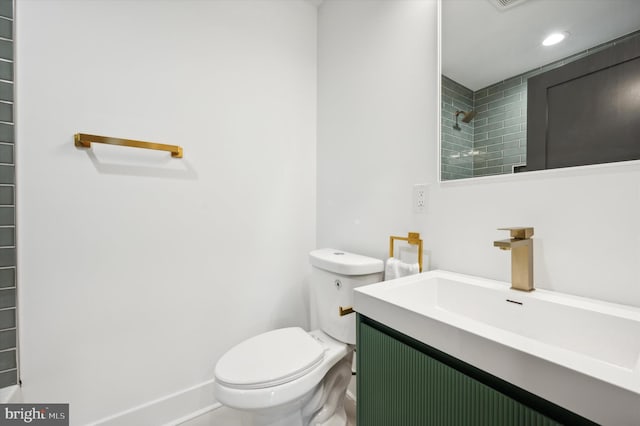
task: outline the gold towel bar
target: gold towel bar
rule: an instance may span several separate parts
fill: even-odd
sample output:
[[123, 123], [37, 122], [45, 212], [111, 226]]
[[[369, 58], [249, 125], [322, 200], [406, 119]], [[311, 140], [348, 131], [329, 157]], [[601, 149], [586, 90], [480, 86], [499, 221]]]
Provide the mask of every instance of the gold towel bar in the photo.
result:
[[179, 146], [140, 141], [87, 134], [79, 133], [75, 133], [74, 138], [75, 146], [80, 147], [90, 148], [91, 143], [101, 143], [131, 147], [165, 151], [170, 152], [172, 157], [179, 158], [183, 158], [183, 149]]
[[394, 256], [394, 240], [407, 241], [411, 245], [418, 245], [418, 257], [419, 271], [422, 272], [423, 270], [423, 242], [420, 238], [420, 234], [415, 232], [409, 232], [407, 237], [390, 236], [389, 254], [390, 258]]

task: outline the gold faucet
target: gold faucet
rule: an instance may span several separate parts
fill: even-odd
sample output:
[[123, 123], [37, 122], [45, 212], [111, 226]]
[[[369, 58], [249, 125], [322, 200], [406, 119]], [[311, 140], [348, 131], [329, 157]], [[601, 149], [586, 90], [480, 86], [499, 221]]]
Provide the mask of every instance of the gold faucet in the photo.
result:
[[533, 242], [531, 239], [535, 230], [531, 227], [512, 227], [510, 228], [499, 228], [499, 230], [506, 230], [510, 231], [511, 239], [494, 241], [493, 245], [503, 250], [512, 250], [512, 289], [529, 292], [535, 290], [533, 280]]

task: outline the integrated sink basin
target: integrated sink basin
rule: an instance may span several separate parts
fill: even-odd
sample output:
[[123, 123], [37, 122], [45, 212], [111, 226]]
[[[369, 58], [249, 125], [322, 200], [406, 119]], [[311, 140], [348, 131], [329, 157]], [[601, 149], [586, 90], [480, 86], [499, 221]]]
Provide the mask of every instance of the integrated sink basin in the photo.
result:
[[563, 407], [600, 424], [613, 425], [640, 425], [640, 308], [610, 303], [539, 289], [530, 293], [513, 290], [508, 283], [444, 271], [430, 271], [421, 274], [356, 288], [354, 308], [357, 312]]

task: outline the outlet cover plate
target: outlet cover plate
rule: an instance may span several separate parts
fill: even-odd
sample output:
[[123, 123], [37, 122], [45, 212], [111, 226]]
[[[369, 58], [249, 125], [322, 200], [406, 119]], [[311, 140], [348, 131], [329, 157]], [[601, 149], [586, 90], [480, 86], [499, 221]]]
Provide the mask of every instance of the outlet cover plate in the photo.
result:
[[413, 189], [413, 209], [414, 213], [425, 213], [427, 209], [427, 184], [414, 184]]

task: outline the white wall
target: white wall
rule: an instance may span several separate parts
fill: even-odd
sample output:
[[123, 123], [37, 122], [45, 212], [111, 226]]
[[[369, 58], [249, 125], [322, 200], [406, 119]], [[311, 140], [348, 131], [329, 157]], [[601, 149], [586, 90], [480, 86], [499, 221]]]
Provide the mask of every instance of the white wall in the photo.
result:
[[411, 210], [412, 184], [424, 182], [436, 169], [434, 141], [436, 118], [436, 16], [434, 0], [365, 1], [351, 0], [347, 1], [325, 1], [319, 9], [318, 78], [318, 219], [317, 238], [319, 246], [330, 246], [378, 257], [386, 256], [389, 234], [402, 235], [411, 230], [421, 231], [424, 226]]
[[434, 267], [510, 281], [510, 254], [494, 248], [491, 241], [508, 237], [505, 231], [496, 231], [497, 227], [527, 225], [535, 226], [534, 247], [534, 280], [537, 287], [640, 307], [640, 233], [637, 226], [640, 215], [640, 164], [622, 165], [536, 173], [499, 179], [439, 186], [432, 193], [433, 212], [426, 217], [428, 234], [433, 238], [432, 246]]
[[[437, 85], [436, 0], [388, 2], [384, 1], [328, 1], [321, 6], [319, 18], [318, 193], [317, 241], [319, 246], [335, 246], [382, 258], [387, 256], [388, 235], [401, 235], [413, 230], [421, 232], [431, 259], [432, 267], [510, 281], [510, 254], [494, 248], [491, 241], [508, 237], [498, 226], [535, 226], [535, 279], [537, 287], [640, 306], [640, 228], [640, 165], [632, 164], [561, 170], [454, 183], [437, 184]], [[427, 214], [413, 214], [411, 204], [412, 184], [430, 183]]]
[[[309, 270], [306, 253], [315, 247], [316, 34], [317, 8], [309, 1], [130, 1], [20, 0], [17, 4], [17, 124], [20, 321], [21, 369], [25, 401], [71, 403], [72, 424], [85, 424], [211, 379], [216, 360], [232, 345], [249, 336], [278, 326], [307, 325], [306, 281]], [[168, 153], [96, 145], [90, 150], [74, 148], [72, 140], [76, 131], [183, 145], [184, 159], [171, 159]]]

